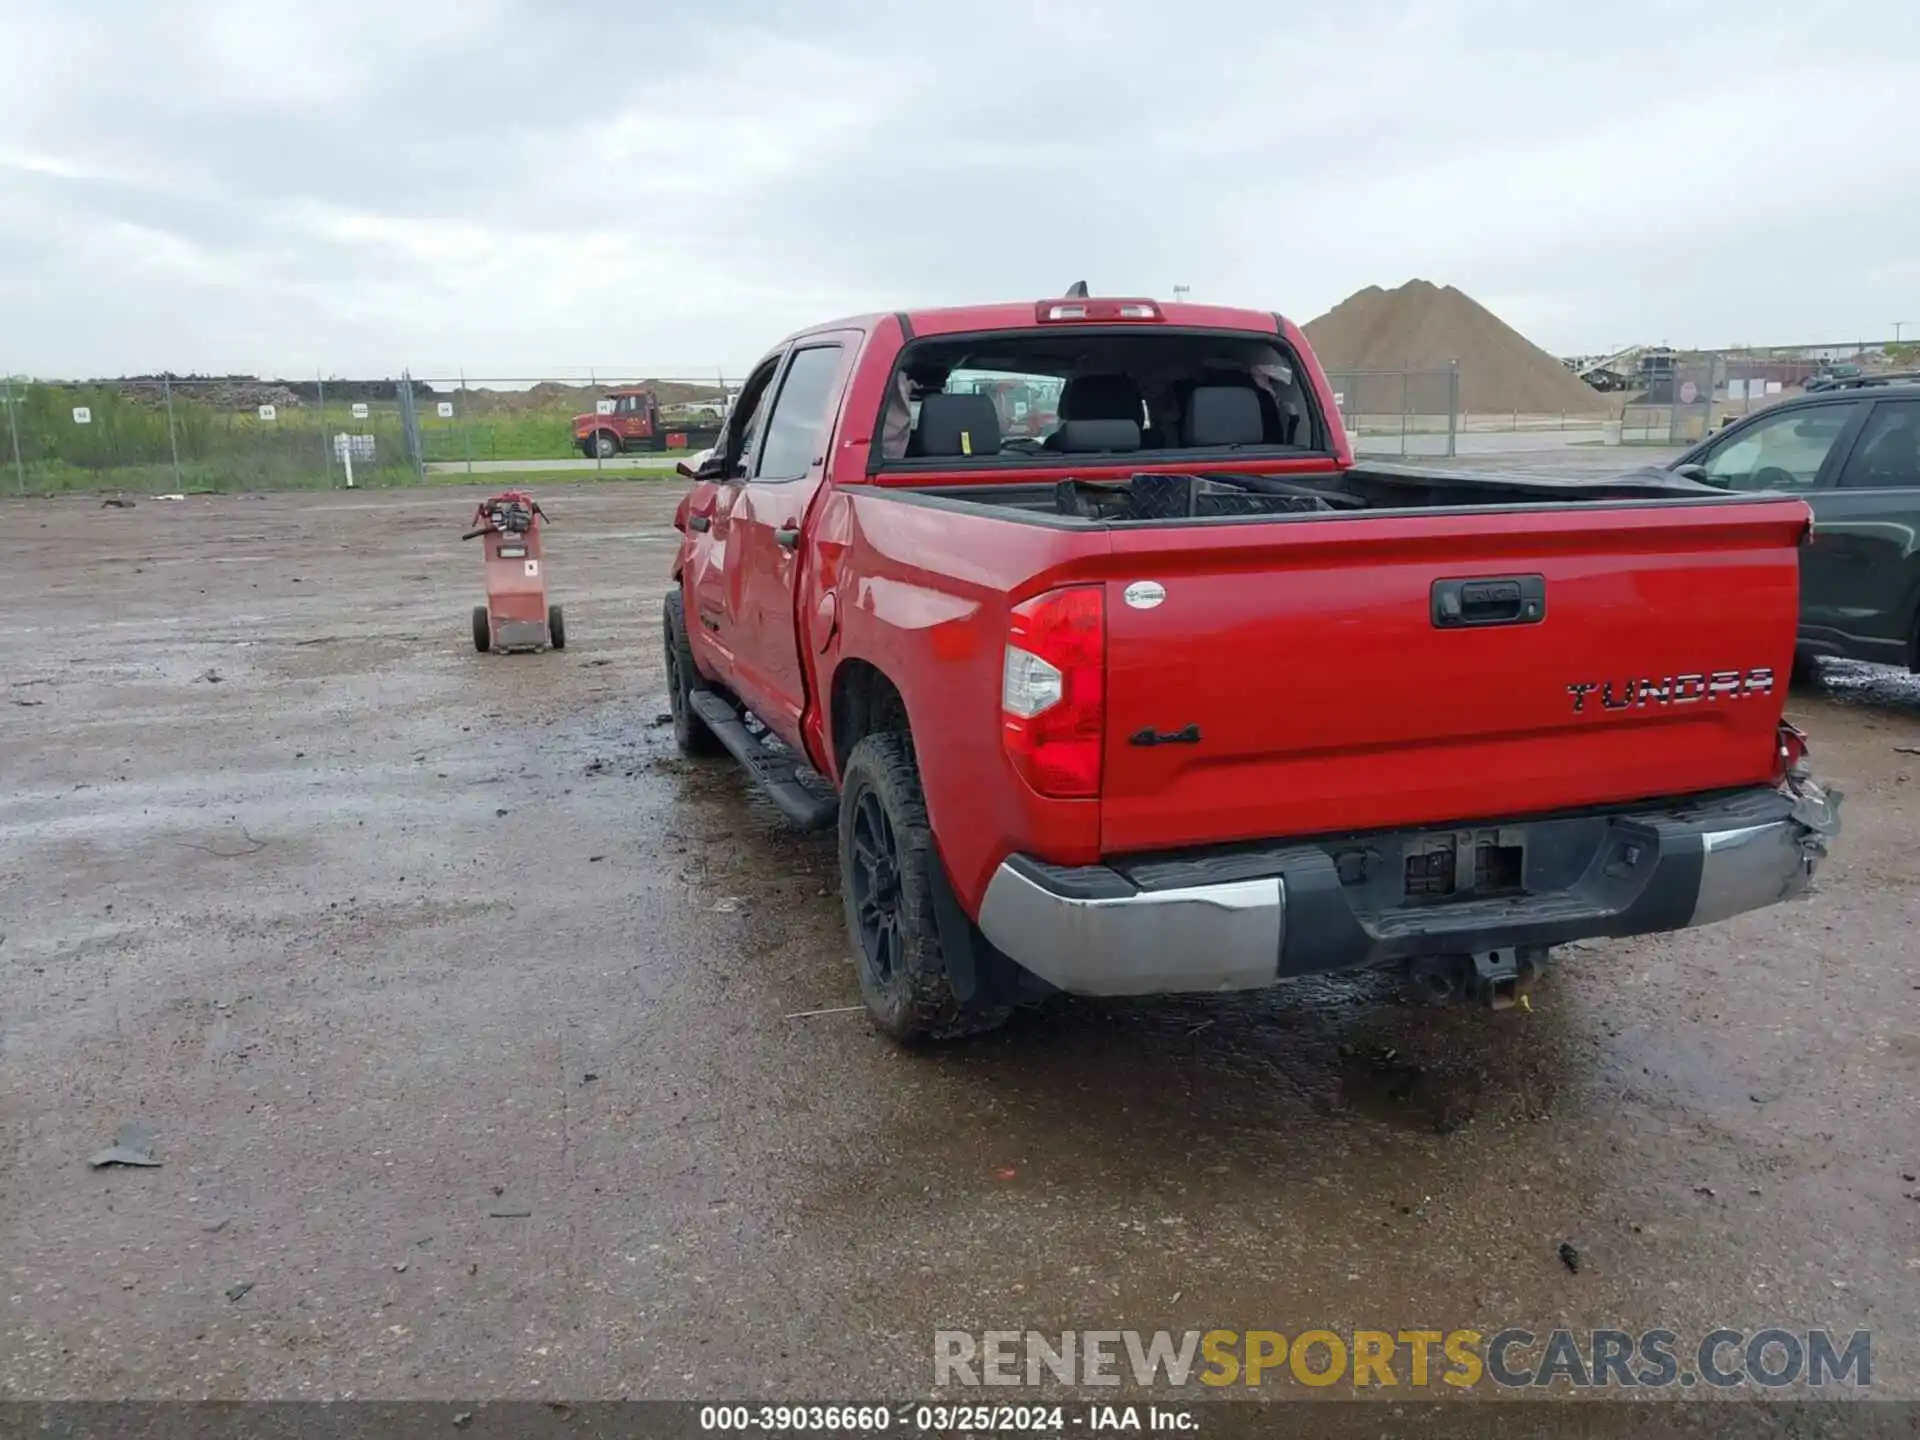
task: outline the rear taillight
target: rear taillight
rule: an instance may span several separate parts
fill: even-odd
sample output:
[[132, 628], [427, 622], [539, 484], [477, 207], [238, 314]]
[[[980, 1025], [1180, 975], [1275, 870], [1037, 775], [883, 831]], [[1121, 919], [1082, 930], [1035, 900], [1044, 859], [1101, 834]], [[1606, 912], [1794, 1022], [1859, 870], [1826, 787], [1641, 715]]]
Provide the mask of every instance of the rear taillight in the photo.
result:
[[1088, 798], [1099, 794], [1104, 740], [1104, 591], [1099, 585], [1057, 589], [1013, 607], [1003, 666], [1003, 742], [1010, 759], [1036, 793], [1055, 798]]

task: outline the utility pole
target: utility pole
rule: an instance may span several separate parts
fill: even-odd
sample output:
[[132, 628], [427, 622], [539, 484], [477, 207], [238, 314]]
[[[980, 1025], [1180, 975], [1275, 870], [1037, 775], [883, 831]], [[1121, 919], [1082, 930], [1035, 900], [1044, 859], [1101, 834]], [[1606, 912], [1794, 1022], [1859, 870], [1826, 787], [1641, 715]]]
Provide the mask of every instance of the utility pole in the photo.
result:
[[1912, 321], [1893, 321], [1895, 330], [1895, 344], [1901, 343], [1902, 338], [1901, 333], [1905, 325], [1910, 324], [1920, 324], [1920, 322]]

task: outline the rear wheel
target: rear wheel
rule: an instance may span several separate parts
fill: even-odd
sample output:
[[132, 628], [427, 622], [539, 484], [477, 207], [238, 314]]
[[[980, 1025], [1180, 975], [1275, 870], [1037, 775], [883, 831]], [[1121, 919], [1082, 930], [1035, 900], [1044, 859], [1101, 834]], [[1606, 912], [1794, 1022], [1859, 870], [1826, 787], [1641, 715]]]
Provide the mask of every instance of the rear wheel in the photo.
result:
[[1012, 1006], [964, 1007], [952, 990], [939, 937], [933, 898], [933, 867], [941, 863], [934, 847], [917, 768], [908, 738], [895, 732], [869, 735], [855, 746], [844, 771], [839, 826], [843, 899], [859, 985], [867, 1007], [879, 1029], [902, 1045], [959, 1037], [999, 1028], [1011, 1014]]
[[550, 605], [547, 612], [549, 646], [555, 650], [564, 650], [566, 642], [563, 611], [559, 605]]
[[474, 606], [471, 617], [473, 642], [477, 651], [484, 653], [490, 650], [491, 641], [489, 612], [487, 606]]
[[683, 594], [677, 589], [667, 593], [663, 607], [664, 657], [670, 710], [676, 744], [682, 754], [693, 757], [717, 754], [722, 748], [718, 740], [691, 708], [692, 691], [707, 689], [694, 663], [685, 625]]

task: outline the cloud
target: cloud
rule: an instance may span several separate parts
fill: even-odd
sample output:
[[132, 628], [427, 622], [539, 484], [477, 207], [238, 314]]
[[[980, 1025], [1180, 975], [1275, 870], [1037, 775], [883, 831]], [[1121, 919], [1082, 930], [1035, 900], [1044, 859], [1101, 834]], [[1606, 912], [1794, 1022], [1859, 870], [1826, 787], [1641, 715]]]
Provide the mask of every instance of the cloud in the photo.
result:
[[783, 332], [839, 313], [1053, 293], [1080, 277], [1109, 292], [1170, 292], [1311, 316], [1360, 286], [1421, 276], [1467, 289], [1552, 349], [1591, 349], [1643, 338], [1709, 345], [1881, 333], [1920, 308], [1908, 236], [1920, 207], [1920, 10], [1886, 3], [1843, 25], [1800, 3], [1689, 11], [1621, 0], [1606, 9], [1360, 0], [1333, 9], [1265, 0], [911, 6], [830, 0], [799, 10], [740, 0], [686, 7], [524, 0], [137, 3], [13, 0], [0, 47], [0, 366], [67, 375], [151, 368], [386, 374], [403, 367], [475, 374], [741, 369]]

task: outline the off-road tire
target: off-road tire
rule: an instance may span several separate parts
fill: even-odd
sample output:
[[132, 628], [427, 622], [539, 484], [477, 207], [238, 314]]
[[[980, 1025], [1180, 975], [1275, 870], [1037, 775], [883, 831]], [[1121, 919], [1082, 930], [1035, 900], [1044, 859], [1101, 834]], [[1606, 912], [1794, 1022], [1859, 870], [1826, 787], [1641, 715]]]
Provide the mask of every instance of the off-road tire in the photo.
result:
[[490, 618], [488, 609], [485, 605], [474, 607], [471, 614], [472, 636], [476, 650], [482, 653], [489, 652], [491, 645]]
[[723, 746], [692, 709], [690, 699], [692, 691], [709, 689], [694, 663], [686, 628], [683, 594], [677, 587], [666, 595], [663, 607], [663, 634], [665, 665], [670, 711], [676, 745], [682, 754], [691, 757], [703, 757], [722, 753]]
[[549, 605], [547, 617], [548, 639], [550, 648], [557, 651], [565, 650], [566, 640], [563, 610], [559, 605]]
[[[934, 845], [915, 759], [907, 737], [893, 732], [865, 736], [853, 749], [843, 773], [838, 837], [844, 907], [858, 983], [876, 1027], [902, 1046], [983, 1033], [1001, 1027], [1012, 1013], [1012, 1006], [964, 1007], [952, 990], [936, 924], [933, 891], [933, 868], [941, 863]], [[872, 849], [871, 823], [877, 814], [885, 817], [892, 854], [893, 892], [882, 902], [890, 906], [890, 931], [898, 936], [877, 962], [872, 950], [871, 895], [859, 894], [860, 877], [872, 873], [857, 860], [856, 840]]]

